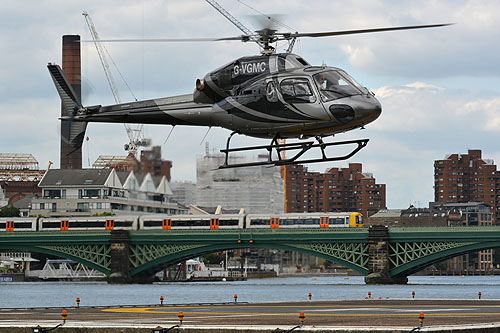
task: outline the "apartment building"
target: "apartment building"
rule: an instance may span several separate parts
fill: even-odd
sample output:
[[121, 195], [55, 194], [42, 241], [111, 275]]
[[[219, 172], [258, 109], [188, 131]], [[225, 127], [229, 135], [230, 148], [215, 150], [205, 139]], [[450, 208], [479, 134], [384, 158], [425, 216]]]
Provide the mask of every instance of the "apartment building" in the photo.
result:
[[483, 159], [481, 150], [468, 150], [468, 154], [451, 154], [447, 156], [442, 160], [436, 160], [434, 163], [434, 192], [435, 202], [456, 202], [460, 203], [473, 202], [481, 202], [487, 204], [493, 214], [494, 225], [500, 221], [500, 174], [497, 170], [497, 167], [491, 159]]
[[382, 209], [386, 209], [386, 184], [377, 184], [373, 174], [369, 173], [363, 172], [361, 163], [350, 163], [348, 168], [330, 168], [323, 173], [317, 172], [310, 172], [307, 168], [302, 165], [291, 165], [286, 167], [285, 178], [285, 189], [286, 197], [285, 202], [286, 212], [325, 212], [348, 211], [356, 211], [360, 212], [365, 216], [371, 215]]

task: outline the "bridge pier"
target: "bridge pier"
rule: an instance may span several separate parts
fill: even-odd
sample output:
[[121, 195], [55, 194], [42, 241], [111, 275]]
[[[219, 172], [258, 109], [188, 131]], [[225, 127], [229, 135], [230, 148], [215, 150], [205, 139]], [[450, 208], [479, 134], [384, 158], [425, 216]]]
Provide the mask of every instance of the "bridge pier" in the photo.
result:
[[111, 249], [110, 253], [111, 257], [110, 268], [111, 272], [107, 283], [114, 284], [146, 283], [152, 283], [152, 277], [130, 277], [129, 272], [131, 267], [129, 258], [130, 252], [130, 241], [129, 232], [126, 230], [112, 230], [111, 233], [110, 243]]
[[390, 277], [388, 273], [390, 269], [389, 252], [389, 239], [388, 228], [385, 226], [371, 226], [369, 229], [368, 239], [369, 249], [369, 263], [368, 261], [369, 274], [365, 278], [365, 284], [406, 284], [409, 279], [405, 276]]

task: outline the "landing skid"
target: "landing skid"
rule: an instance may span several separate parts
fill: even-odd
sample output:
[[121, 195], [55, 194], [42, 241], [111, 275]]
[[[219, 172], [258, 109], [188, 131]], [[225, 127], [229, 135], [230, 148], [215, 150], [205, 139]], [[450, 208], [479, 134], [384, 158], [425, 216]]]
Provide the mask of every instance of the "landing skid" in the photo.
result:
[[[225, 155], [225, 163], [218, 168], [220, 169], [231, 168], [266, 165], [277, 166], [312, 163], [334, 161], [344, 160], [348, 159], [354, 155], [367, 145], [369, 139], [363, 139], [324, 143], [321, 137], [316, 138], [317, 142], [311, 141], [283, 144], [278, 143], [277, 139], [273, 139], [270, 145], [235, 148], [229, 148], [229, 142], [234, 132], [228, 137], [226, 148], [219, 151]], [[268, 157], [267, 161], [261, 161], [229, 164], [229, 157], [230, 153], [249, 151], [256, 150], [268, 150]], [[340, 156], [328, 157], [324, 148], [332, 146], [344, 146], [347, 145], [357, 145], [350, 153]], [[322, 158], [306, 159], [300, 159], [301, 156], [312, 149], [314, 150], [318, 148], [321, 150]], [[284, 158], [281, 152], [292, 152], [293, 156]]]

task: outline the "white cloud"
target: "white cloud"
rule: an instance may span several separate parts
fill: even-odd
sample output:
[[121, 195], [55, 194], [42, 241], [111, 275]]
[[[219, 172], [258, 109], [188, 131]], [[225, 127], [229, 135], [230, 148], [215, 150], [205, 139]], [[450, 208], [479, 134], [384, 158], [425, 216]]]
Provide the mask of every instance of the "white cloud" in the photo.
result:
[[441, 88], [437, 86], [423, 82], [412, 82], [414, 83], [410, 83], [403, 85], [406, 87], [418, 89], [429, 89], [438, 90], [442, 90], [445, 88]]
[[[446, 153], [465, 152], [470, 147], [483, 149], [483, 157], [500, 159], [497, 134], [500, 127], [500, 44], [500, 21], [496, 18], [500, 5], [497, 0], [473, 1], [351, 1], [348, 6], [341, 2], [319, 0], [312, 3], [301, 0], [277, 1], [256, 0], [245, 2], [266, 13], [283, 13], [288, 15], [280, 20], [301, 32], [341, 30], [413, 24], [456, 22], [455, 26], [417, 31], [406, 31], [326, 38], [303, 38], [294, 49], [312, 63], [318, 65], [324, 60], [328, 65], [341, 67], [368, 86], [380, 88], [374, 90], [383, 105], [382, 116], [365, 130], [339, 135], [338, 139], [369, 137], [372, 141], [350, 162], [362, 162], [366, 172], [373, 172], [378, 182], [387, 183], [389, 207], [404, 207], [415, 201], [425, 202], [433, 200], [432, 184], [433, 160], [442, 158]], [[61, 62], [61, 35], [66, 34], [80, 34], [85, 39], [90, 38], [81, 11], [89, 10], [101, 38], [156, 37], [221, 37], [239, 35], [239, 31], [202, 0], [177, 1], [169, 0], [152, 0], [139, 2], [130, 0], [88, 1], [20, 1], [7, 0], [2, 2], [0, 37], [0, 121], [2, 125], [0, 152], [33, 153], [43, 167], [50, 159], [58, 164], [60, 103], [46, 68], [48, 62]], [[123, 44], [108, 44], [108, 49], [138, 98], [151, 98], [192, 92], [195, 79], [236, 58], [258, 52], [257, 46], [249, 43], [223, 42], [219, 43]], [[206, 128], [177, 127], [168, 142], [163, 145], [170, 126], [146, 126], [147, 136], [152, 137], [154, 144], [162, 145], [164, 158], [173, 160], [172, 174], [175, 180], [195, 179], [195, 156], [204, 154], [205, 146], [201, 144]], [[84, 146], [84, 161], [94, 161], [99, 154], [124, 155], [123, 144], [128, 141], [121, 124], [89, 124], [89, 147]], [[83, 76], [95, 90], [85, 98], [87, 104], [110, 104], [113, 100], [92, 43], [82, 46]], [[234, 1], [220, 0], [220, 4], [251, 29], [257, 28], [247, 16], [252, 10]], [[212, 128], [207, 139], [212, 149], [222, 149], [229, 131]], [[246, 137], [235, 139], [234, 145], [244, 146], [263, 141]], [[346, 164], [339, 163], [310, 165], [311, 169], [323, 171], [329, 167]], [[132, 100], [117, 75], [116, 80], [124, 100]]]
[[396, 87], [385, 86], [373, 91], [380, 100], [383, 106], [382, 116], [371, 127], [375, 129], [396, 132], [426, 132], [437, 131], [442, 132], [447, 129], [458, 131], [463, 131], [465, 138], [475, 131], [491, 131], [498, 128], [500, 121], [500, 99], [499, 94], [490, 92], [449, 89], [440, 88], [434, 85], [422, 82], [415, 82]]

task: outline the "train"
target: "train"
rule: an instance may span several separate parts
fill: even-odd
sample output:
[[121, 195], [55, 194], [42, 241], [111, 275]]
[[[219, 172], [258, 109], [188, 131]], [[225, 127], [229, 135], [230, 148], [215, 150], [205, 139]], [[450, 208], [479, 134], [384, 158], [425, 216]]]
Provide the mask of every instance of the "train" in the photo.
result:
[[301, 228], [315, 228], [319, 229], [334, 228], [363, 228], [363, 215], [358, 212], [341, 212], [339, 213], [299, 213], [277, 214], [220, 214], [190, 215], [173, 215], [107, 216], [46, 218], [42, 217], [34, 217], [0, 218], [0, 232], [45, 231], [66, 231], [107, 230], [205, 230], [248, 229], [278, 229]]

